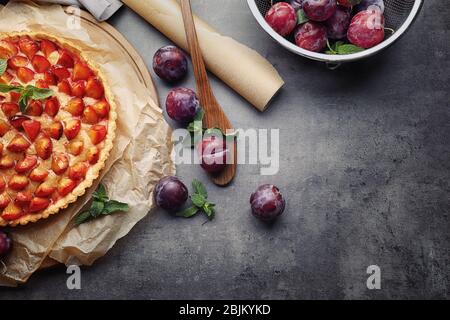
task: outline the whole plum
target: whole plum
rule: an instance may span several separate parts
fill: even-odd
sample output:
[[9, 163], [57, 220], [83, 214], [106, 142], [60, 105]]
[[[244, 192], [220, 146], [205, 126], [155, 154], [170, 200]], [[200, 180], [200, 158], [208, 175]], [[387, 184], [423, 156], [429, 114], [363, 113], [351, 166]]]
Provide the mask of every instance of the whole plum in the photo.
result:
[[170, 118], [180, 123], [184, 124], [192, 122], [200, 108], [200, 103], [197, 96], [195, 92], [190, 89], [181, 87], [179, 88], [171, 89], [166, 99], [166, 111]]
[[305, 23], [298, 26], [295, 32], [295, 43], [300, 47], [307, 50], [315, 52], [320, 52], [326, 47], [327, 41], [327, 31], [326, 27], [318, 23], [309, 21]]
[[296, 11], [289, 3], [285, 2], [278, 2], [273, 5], [265, 15], [265, 19], [270, 26], [279, 34], [282, 36], [286, 36], [290, 34], [294, 29], [297, 23], [297, 18]]
[[157, 206], [169, 211], [174, 211], [180, 209], [185, 203], [188, 198], [188, 190], [186, 186], [176, 177], [172, 176], [166, 176], [161, 179], [157, 184], [155, 190], [154, 195]]
[[327, 30], [328, 37], [335, 40], [342, 39], [346, 37], [348, 28], [350, 24], [351, 18], [351, 9], [339, 6], [333, 16], [328, 19], [325, 23]]
[[227, 157], [229, 153], [225, 139], [214, 135], [209, 136], [205, 136], [202, 141], [198, 144], [197, 148], [198, 154], [201, 159], [201, 167], [207, 172], [212, 173], [216, 173], [222, 171], [226, 166]]
[[303, 0], [303, 9], [307, 17], [311, 20], [320, 22], [324, 21], [328, 19], [333, 15], [336, 10], [337, 6], [336, 0]]
[[365, 49], [373, 47], [383, 41], [385, 36], [384, 29], [384, 16], [382, 15], [380, 10], [376, 10], [368, 9], [369, 10], [362, 11], [355, 15], [352, 19], [347, 33], [347, 37], [350, 42], [355, 45]]
[[153, 68], [156, 74], [162, 79], [166, 81], [171, 83], [176, 82], [180, 80], [186, 76], [187, 72], [187, 60], [186, 56], [183, 51], [178, 48], [174, 46], [166, 46], [159, 49], [155, 54], [153, 58]]
[[279, 216], [284, 212], [285, 206], [285, 201], [279, 190], [276, 186], [270, 184], [266, 184], [261, 186], [251, 195], [250, 202], [253, 215], [260, 219], [265, 221], [269, 221], [273, 220]]

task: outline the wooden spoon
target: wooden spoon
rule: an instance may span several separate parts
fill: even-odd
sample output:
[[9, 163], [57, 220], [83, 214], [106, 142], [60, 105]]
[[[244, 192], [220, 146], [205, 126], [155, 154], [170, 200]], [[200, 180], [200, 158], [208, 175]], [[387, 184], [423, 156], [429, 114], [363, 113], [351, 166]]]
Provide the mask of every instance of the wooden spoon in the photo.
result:
[[[214, 96], [208, 78], [200, 47], [199, 45], [191, 7], [190, 0], [181, 0], [181, 6], [187, 40], [192, 61], [199, 99], [205, 113], [203, 121], [203, 125], [208, 128], [220, 128], [225, 134], [227, 130], [233, 130], [232, 125]], [[220, 186], [225, 186], [232, 181], [236, 173], [236, 164], [237, 154], [236, 139], [234, 139], [234, 143], [228, 147], [232, 155], [233, 163], [227, 164], [224, 170], [217, 174], [211, 176], [214, 183]]]

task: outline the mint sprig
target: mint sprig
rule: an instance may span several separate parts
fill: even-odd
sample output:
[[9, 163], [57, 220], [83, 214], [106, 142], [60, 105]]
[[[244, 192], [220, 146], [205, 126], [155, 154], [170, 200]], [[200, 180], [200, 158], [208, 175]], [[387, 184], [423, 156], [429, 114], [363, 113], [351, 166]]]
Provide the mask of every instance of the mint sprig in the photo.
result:
[[220, 137], [218, 136], [229, 137], [237, 137], [237, 132], [229, 133], [224, 133], [221, 129], [217, 127], [209, 128], [203, 127], [203, 120], [205, 113], [201, 108], [196, 115], [193, 121], [188, 125], [186, 129], [190, 134], [182, 141], [184, 147], [189, 147], [193, 148], [206, 136], [215, 136]]
[[198, 134], [200, 133], [203, 134], [206, 129], [203, 128], [203, 122], [204, 114], [205, 114], [203, 109], [200, 109], [197, 113], [192, 122], [186, 128], [189, 133], [189, 137], [186, 138], [183, 145], [187, 147], [194, 147], [199, 142], [197, 138], [202, 136]]
[[0, 91], [1, 93], [16, 92], [20, 93], [22, 89], [22, 86], [18, 85], [12, 85], [4, 84], [0, 83]]
[[202, 124], [204, 116], [204, 114], [205, 114], [203, 109], [200, 109], [195, 116], [193, 121], [188, 125], [187, 130], [192, 133], [203, 130], [202, 129]]
[[[0, 92], [5, 93], [11, 92], [15, 92], [20, 93], [20, 97], [18, 102], [21, 112], [24, 113], [28, 104], [29, 99], [38, 100], [43, 100], [50, 97], [54, 95], [54, 91], [50, 89], [40, 88], [30, 85], [24, 86], [20, 85], [16, 85], [0, 84]], [[0, 67], [1, 69], [1, 64]]]
[[191, 198], [193, 204], [194, 205], [176, 214], [180, 217], [190, 218], [201, 212], [205, 213], [209, 220], [213, 219], [215, 215], [215, 204], [208, 201], [208, 194], [206, 189], [204, 185], [198, 180], [194, 179], [192, 183], [192, 187], [194, 191], [190, 198]]
[[306, 15], [306, 14], [303, 9], [299, 9], [297, 12], [297, 25], [299, 25], [305, 23], [309, 21], [309, 19]]
[[360, 47], [356, 46], [352, 44], [348, 44], [342, 41], [337, 41], [333, 44], [331, 45], [327, 40], [327, 44], [328, 50], [324, 53], [332, 55], [344, 55], [351, 54], [359, 52], [364, 51], [364, 49]]
[[125, 212], [129, 210], [128, 204], [124, 203], [114, 200], [110, 200], [107, 195], [105, 187], [101, 183], [92, 196], [93, 200], [90, 209], [81, 213], [75, 218], [75, 223], [77, 226], [86, 222], [90, 221], [99, 217], [109, 215], [118, 212]]

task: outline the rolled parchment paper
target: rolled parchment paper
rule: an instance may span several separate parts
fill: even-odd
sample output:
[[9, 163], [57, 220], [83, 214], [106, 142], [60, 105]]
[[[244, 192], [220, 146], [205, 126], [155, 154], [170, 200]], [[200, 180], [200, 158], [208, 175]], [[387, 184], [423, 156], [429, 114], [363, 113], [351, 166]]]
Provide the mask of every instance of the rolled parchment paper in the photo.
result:
[[[247, 100], [259, 110], [264, 111], [271, 100], [285, 83], [273, 66], [265, 59], [255, 51], [229, 37], [220, 34], [200, 18], [194, 17], [199, 41], [203, 56], [208, 69]], [[179, 46], [186, 50], [188, 49], [180, 6], [176, 0], [123, 0], [123, 3], [140, 15], [157, 29]]]

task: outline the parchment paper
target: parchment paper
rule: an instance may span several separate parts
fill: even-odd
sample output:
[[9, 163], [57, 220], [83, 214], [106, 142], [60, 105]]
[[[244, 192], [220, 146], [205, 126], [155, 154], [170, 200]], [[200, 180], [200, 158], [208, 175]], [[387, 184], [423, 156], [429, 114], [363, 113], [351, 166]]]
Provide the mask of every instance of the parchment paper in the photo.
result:
[[[169, 139], [170, 129], [164, 120], [161, 111], [151, 98], [149, 92], [139, 80], [137, 75], [125, 61], [123, 54], [112, 47], [94, 27], [85, 26], [81, 29], [67, 29], [68, 16], [59, 5], [40, 7], [32, 3], [10, 2], [0, 13], [0, 30], [5, 32], [22, 31], [44, 31], [69, 39], [80, 46], [103, 70], [115, 97], [118, 110], [118, 127], [114, 147], [100, 178], [86, 194], [59, 214], [37, 223], [15, 228], [9, 230], [14, 244], [13, 251], [4, 261], [6, 268], [0, 276], [0, 285], [11, 286], [26, 282], [31, 275], [38, 269], [47, 256], [59, 262], [67, 264], [90, 265], [109, 250], [117, 240], [126, 235], [136, 223], [148, 213], [153, 204], [152, 191], [155, 184], [163, 175], [174, 174], [175, 169], [170, 157], [172, 147]], [[111, 198], [126, 202], [130, 205], [131, 211], [101, 218], [74, 228], [72, 220], [90, 199], [102, 177]]]
[[[257, 52], [229, 37], [220, 34], [210, 26], [196, 16], [195, 21], [199, 42], [205, 62], [209, 70], [245, 98], [260, 111], [264, 111], [271, 100], [285, 83], [273, 66]], [[176, 0], [122, 0], [122, 2], [135, 11], [179, 46], [186, 50], [188, 49], [180, 6]]]

